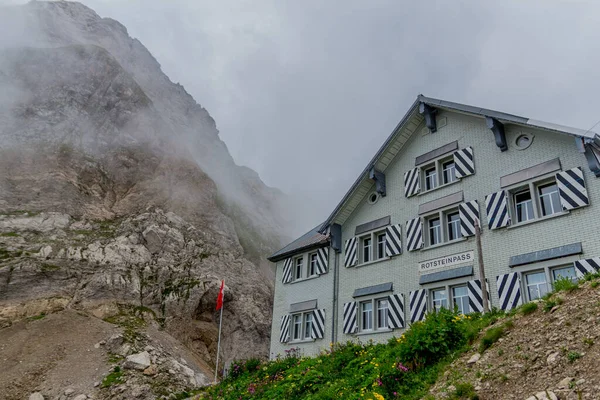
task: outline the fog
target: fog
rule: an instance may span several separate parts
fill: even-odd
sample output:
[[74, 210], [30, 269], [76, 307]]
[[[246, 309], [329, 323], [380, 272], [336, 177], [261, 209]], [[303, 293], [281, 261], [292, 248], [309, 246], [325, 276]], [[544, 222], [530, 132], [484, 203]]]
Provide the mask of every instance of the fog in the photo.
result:
[[297, 232], [311, 228], [328, 215], [419, 93], [432, 97], [481, 106], [528, 117], [588, 129], [600, 119], [597, 105], [600, 20], [600, 3], [593, 1], [508, 0], [504, 2], [458, 1], [409, 2], [387, 1], [270, 1], [220, 2], [181, 0], [83, 0], [100, 15], [118, 20], [151, 51], [173, 82], [180, 82], [215, 119], [220, 135], [237, 163], [255, 169], [267, 184], [279, 188], [310, 205], [308, 214], [296, 228]]

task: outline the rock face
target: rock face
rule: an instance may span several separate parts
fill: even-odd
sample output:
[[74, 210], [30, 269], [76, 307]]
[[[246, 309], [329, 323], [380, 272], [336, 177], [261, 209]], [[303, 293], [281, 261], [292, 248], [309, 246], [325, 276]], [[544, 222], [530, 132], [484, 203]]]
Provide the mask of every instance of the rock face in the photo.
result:
[[[133, 308], [147, 314], [209, 364], [215, 359], [217, 326], [214, 307], [221, 278], [226, 284], [223, 326], [222, 359], [267, 356], [271, 313], [273, 272], [263, 257], [287, 240], [281, 215], [287, 201], [280, 192], [265, 185], [254, 171], [235, 165], [210, 116], [180, 85], [172, 83], [160, 70], [160, 65], [140, 42], [129, 37], [124, 26], [113, 20], [101, 17], [78, 2], [31, 2], [22, 6], [0, 8], [0, 37], [11, 37], [10, 48], [0, 38], [0, 329], [22, 318], [69, 308], [87, 311], [97, 317], [109, 319]], [[128, 354], [117, 338], [109, 343], [115, 354]]]

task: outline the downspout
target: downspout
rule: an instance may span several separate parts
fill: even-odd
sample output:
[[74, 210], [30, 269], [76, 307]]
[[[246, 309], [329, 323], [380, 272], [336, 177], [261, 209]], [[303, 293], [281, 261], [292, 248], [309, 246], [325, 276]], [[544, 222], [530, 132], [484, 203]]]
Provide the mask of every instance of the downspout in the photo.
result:
[[333, 304], [332, 321], [332, 325], [331, 342], [336, 344], [337, 340], [337, 334], [338, 308], [337, 304], [338, 300], [339, 280], [339, 261], [340, 253], [336, 251], [334, 261], [334, 271], [333, 294]]

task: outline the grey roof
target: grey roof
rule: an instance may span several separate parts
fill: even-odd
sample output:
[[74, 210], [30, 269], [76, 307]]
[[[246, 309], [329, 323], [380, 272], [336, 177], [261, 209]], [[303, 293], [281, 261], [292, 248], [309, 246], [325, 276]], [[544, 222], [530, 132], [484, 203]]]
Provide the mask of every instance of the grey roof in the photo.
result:
[[379, 157], [383, 154], [395, 135], [409, 120], [413, 113], [418, 112], [418, 107], [421, 102], [436, 108], [447, 109], [474, 115], [487, 116], [495, 118], [502, 122], [507, 122], [556, 132], [578, 137], [582, 137], [590, 139], [595, 139], [600, 145], [600, 135], [590, 130], [584, 130], [531, 119], [493, 110], [427, 97], [419, 94], [407, 112], [359, 176], [328, 218], [322, 225], [323, 230], [328, 226], [362, 180], [368, 173], [371, 166], [375, 164]]
[[323, 224], [320, 224], [286, 246], [269, 256], [268, 260], [275, 262], [285, 258], [290, 255], [308, 249], [322, 246], [329, 243], [329, 237], [319, 232]]

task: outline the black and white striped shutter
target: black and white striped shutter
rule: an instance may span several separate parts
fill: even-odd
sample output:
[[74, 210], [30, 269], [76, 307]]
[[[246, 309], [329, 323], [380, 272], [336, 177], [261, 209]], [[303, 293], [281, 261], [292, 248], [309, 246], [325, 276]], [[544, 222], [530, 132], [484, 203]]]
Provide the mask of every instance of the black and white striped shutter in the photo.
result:
[[473, 151], [472, 147], [468, 147], [454, 152], [454, 158], [455, 170], [456, 178], [461, 179], [467, 176], [475, 174]]
[[556, 179], [562, 206], [564, 210], [570, 210], [586, 206], [590, 204], [588, 195], [584, 179], [583, 172], [581, 167], [577, 167], [572, 169], [556, 173]]
[[420, 173], [420, 168], [417, 167], [408, 171], [404, 175], [404, 191], [406, 197], [410, 197], [419, 193], [420, 191], [420, 181], [419, 177]]
[[481, 227], [480, 221], [479, 214], [478, 200], [474, 200], [472, 201], [459, 204], [459, 213], [461, 229], [461, 233], [463, 237], [474, 236], [475, 234], [475, 225], [477, 221]]
[[597, 273], [600, 269], [600, 257], [594, 257], [596, 258], [584, 259], [575, 261], [574, 264], [576, 271], [577, 275], [580, 277], [588, 273]]
[[[484, 311], [483, 302], [483, 298], [480, 279], [476, 279], [467, 282], [468, 295], [469, 299], [469, 304], [470, 312], [477, 312], [481, 313]], [[489, 288], [489, 284], [486, 280], [486, 286], [488, 298], [488, 310], [491, 310], [491, 298]]]
[[322, 339], [324, 336], [325, 313], [325, 309], [315, 309], [313, 312], [313, 317], [311, 337], [313, 339]]
[[280, 337], [279, 339], [281, 343], [287, 343], [290, 339], [290, 315], [285, 315], [281, 316], [280, 331]]
[[325, 247], [317, 250], [317, 264], [316, 268], [317, 270], [317, 274], [320, 275], [325, 274], [327, 271], [328, 265], [328, 261], [329, 247]]
[[287, 283], [291, 282], [292, 278], [292, 269], [293, 259], [289, 258], [284, 260], [282, 281], [283, 283]]
[[520, 279], [517, 272], [497, 276], [496, 280], [500, 307], [504, 311], [510, 310], [522, 304]]
[[391, 257], [402, 254], [401, 237], [401, 227], [398, 223], [397, 225], [391, 225], [386, 227], [386, 246], [385, 248], [386, 256]]
[[422, 290], [411, 291], [409, 294], [410, 321], [412, 323], [423, 320], [425, 316], [427, 309], [427, 289], [420, 289]]
[[422, 248], [424, 244], [423, 240], [422, 231], [422, 222], [420, 217], [407, 221], [407, 247], [408, 251], [414, 251]]
[[355, 333], [358, 329], [357, 318], [357, 302], [347, 302], [349, 303], [344, 303], [343, 308], [343, 332], [346, 334], [351, 334]]
[[388, 301], [388, 324], [389, 328], [394, 329], [405, 328], [404, 307], [404, 300], [402, 294], [394, 294], [389, 296]]
[[345, 241], [344, 264], [345, 268], [351, 267], [356, 265], [358, 261], [358, 237], [353, 237]]
[[510, 217], [508, 213], [508, 208], [507, 195], [506, 191], [502, 190], [500, 191], [486, 196], [486, 210], [488, 221], [488, 225], [489, 229], [496, 229], [510, 225]]

